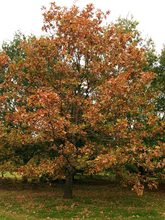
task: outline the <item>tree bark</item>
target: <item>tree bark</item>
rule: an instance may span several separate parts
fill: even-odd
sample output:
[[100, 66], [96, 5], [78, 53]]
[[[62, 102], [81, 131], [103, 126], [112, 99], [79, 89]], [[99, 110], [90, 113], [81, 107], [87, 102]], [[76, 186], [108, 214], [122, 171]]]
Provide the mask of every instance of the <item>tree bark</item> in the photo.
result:
[[66, 175], [66, 177], [64, 187], [64, 196], [63, 197], [67, 199], [69, 199], [73, 198], [73, 175], [71, 174], [70, 174]]

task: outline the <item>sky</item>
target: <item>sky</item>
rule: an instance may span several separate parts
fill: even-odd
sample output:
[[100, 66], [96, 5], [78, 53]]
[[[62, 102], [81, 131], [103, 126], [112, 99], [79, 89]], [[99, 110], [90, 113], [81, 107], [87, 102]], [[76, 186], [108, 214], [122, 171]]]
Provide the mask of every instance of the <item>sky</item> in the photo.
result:
[[[160, 52], [162, 48], [165, 43], [165, 0], [77, 0], [56, 0], [56, 3], [60, 5], [71, 6], [75, 1], [77, 6], [82, 7], [89, 3], [93, 3], [96, 7], [106, 11], [107, 10], [111, 10], [111, 16], [112, 22], [120, 16], [125, 18], [125, 17], [133, 15], [136, 20], [140, 22], [138, 28], [142, 33], [142, 37], [151, 37], [155, 44], [157, 52]], [[50, 0], [0, 0], [0, 45], [2, 45], [3, 41], [8, 41], [12, 40], [15, 32], [20, 31], [26, 35], [35, 34], [33, 35], [39, 36], [42, 34], [41, 29], [43, 20], [42, 15], [41, 6], [49, 6]]]

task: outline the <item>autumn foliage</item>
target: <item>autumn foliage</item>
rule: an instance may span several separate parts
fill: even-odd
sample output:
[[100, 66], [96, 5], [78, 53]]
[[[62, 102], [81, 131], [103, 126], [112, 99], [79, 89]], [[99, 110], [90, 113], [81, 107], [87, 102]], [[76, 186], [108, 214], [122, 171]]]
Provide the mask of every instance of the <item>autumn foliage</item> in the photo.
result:
[[[65, 197], [70, 197], [72, 192], [72, 178], [76, 173], [93, 174], [105, 171], [111, 172], [119, 176], [127, 183], [133, 185], [133, 189], [141, 196], [145, 182], [152, 188], [156, 183], [149, 176], [155, 177], [160, 169], [162, 176], [165, 163], [164, 156], [164, 146], [159, 137], [163, 135], [164, 122], [159, 119], [154, 109], [154, 93], [150, 88], [150, 84], [154, 77], [153, 72], [144, 72], [143, 67], [146, 61], [144, 48], [140, 47], [139, 41], [137, 41], [134, 32], [126, 32], [124, 27], [107, 22], [109, 17], [109, 12], [105, 13], [95, 9], [91, 3], [81, 10], [74, 5], [70, 8], [60, 7], [53, 2], [49, 9], [43, 8], [43, 15], [44, 19], [43, 30], [47, 33], [47, 37], [22, 39], [18, 47], [19, 53], [11, 58], [3, 51], [0, 55], [0, 68], [3, 79], [1, 85], [1, 134], [1, 148], [10, 147], [13, 155], [17, 170], [23, 175], [35, 177], [43, 175], [66, 179]], [[21, 159], [19, 152], [23, 152], [25, 148], [26, 160]], [[34, 146], [31, 150], [30, 146]]]

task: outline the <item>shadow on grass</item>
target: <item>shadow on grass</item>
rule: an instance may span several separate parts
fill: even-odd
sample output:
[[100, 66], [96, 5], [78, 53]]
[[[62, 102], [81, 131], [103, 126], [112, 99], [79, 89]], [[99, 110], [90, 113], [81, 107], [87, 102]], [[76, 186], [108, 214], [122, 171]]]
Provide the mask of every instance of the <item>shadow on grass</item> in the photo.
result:
[[20, 180], [2, 179], [0, 181], [0, 220], [12, 220], [25, 219], [29, 220], [46, 219], [112, 219], [119, 220], [128, 219], [149, 220], [147, 219], [161, 220], [165, 220], [165, 196], [164, 185], [161, 186], [160, 190], [156, 191], [146, 191], [143, 197], [137, 197], [135, 193], [126, 188], [124, 188], [114, 182], [104, 181], [101, 179], [92, 179], [76, 180], [74, 186], [74, 198], [71, 200], [67, 200], [62, 198], [63, 183], [59, 182], [55, 182], [51, 185], [44, 183], [41, 184], [37, 183], [22, 183]]

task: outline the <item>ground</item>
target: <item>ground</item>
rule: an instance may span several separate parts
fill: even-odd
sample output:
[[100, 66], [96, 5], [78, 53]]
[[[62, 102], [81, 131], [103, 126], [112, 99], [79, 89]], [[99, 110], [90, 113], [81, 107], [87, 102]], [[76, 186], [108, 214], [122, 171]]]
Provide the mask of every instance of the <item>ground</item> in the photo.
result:
[[146, 191], [143, 197], [139, 197], [133, 192], [114, 183], [98, 184], [99, 183], [81, 184], [76, 184], [74, 187], [74, 198], [70, 200], [66, 200], [62, 198], [62, 186], [58, 184], [52, 186], [42, 185], [27, 185], [16, 182], [1, 182], [0, 187], [0, 220], [34, 220], [45, 219], [49, 220], [58, 219], [89, 219], [104, 220], [108, 219], [117, 220], [146, 220], [150, 219], [157, 220], [165, 220], [165, 190], [163, 186], [158, 190], [150, 191]]

